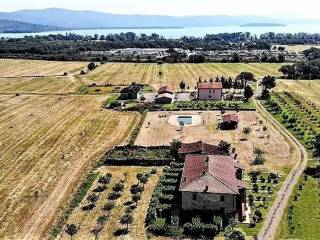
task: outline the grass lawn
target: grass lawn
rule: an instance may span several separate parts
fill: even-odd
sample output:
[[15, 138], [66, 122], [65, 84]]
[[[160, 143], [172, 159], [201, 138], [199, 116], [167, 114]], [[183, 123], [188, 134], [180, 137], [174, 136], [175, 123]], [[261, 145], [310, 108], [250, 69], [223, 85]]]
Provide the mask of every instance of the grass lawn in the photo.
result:
[[[299, 184], [304, 184], [303, 190], [299, 190], [296, 188], [289, 203], [288, 211], [284, 217], [278, 233], [277, 239], [288, 239], [286, 238], [305, 239], [311, 240], [314, 239], [319, 239], [320, 233], [320, 206], [319, 197], [320, 191], [318, 181], [316, 178], [308, 177], [307, 181], [301, 179]], [[297, 201], [293, 200], [296, 194], [300, 194]]]

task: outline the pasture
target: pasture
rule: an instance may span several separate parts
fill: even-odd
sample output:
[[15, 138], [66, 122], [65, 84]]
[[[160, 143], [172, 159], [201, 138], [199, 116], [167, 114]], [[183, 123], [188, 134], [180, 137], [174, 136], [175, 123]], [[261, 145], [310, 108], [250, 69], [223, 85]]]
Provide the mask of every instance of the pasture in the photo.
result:
[[93, 96], [33, 96], [29, 95], [18, 96], [12, 95], [0, 95], [0, 183], [0, 208], [1, 214], [0, 239], [30, 239], [34, 237], [38, 239], [46, 232], [48, 227], [57, 216], [58, 211], [70, 197], [81, 176], [87, 171], [89, 166], [100, 158], [106, 150], [124, 141], [138, 120], [137, 114], [119, 113], [105, 110], [101, 111], [101, 98]]

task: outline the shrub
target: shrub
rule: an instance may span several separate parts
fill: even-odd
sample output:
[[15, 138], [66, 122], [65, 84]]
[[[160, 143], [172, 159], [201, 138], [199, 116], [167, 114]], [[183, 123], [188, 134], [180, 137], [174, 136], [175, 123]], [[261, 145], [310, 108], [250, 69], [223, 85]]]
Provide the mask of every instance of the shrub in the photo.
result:
[[112, 176], [112, 174], [111, 173], [107, 173], [105, 176], [101, 176], [98, 181], [99, 183], [104, 184], [109, 184], [111, 180]]
[[183, 225], [184, 233], [189, 236], [207, 236], [214, 237], [218, 232], [218, 228], [216, 225], [212, 224], [203, 224], [199, 218], [193, 218], [192, 221], [192, 223], [187, 223]]
[[99, 198], [97, 194], [93, 193], [91, 194], [88, 196], [87, 195], [87, 200], [92, 203], [96, 203], [98, 199]]
[[144, 187], [140, 185], [136, 184], [137, 185], [132, 185], [130, 190], [131, 194], [142, 193], [144, 191]]
[[118, 192], [122, 192], [124, 188], [124, 184], [120, 182], [119, 182], [115, 184], [113, 188], [113, 191]]
[[257, 218], [257, 221], [260, 221], [262, 218], [262, 214], [260, 210], [258, 209], [256, 209], [254, 213], [254, 214]]
[[113, 192], [109, 193], [108, 198], [110, 200], [114, 200], [118, 199], [121, 195], [120, 192], [112, 191]]
[[154, 221], [148, 228], [149, 231], [153, 233], [158, 235], [162, 235], [166, 234], [168, 229], [167, 226], [166, 222], [164, 218], [159, 218], [157, 217]]
[[99, 185], [98, 187], [93, 190], [93, 192], [102, 192], [106, 190], [107, 188], [107, 186], [103, 185]]
[[224, 237], [225, 235], [225, 240], [245, 240], [246, 236], [245, 232], [240, 228], [232, 227], [228, 228], [227, 228]]

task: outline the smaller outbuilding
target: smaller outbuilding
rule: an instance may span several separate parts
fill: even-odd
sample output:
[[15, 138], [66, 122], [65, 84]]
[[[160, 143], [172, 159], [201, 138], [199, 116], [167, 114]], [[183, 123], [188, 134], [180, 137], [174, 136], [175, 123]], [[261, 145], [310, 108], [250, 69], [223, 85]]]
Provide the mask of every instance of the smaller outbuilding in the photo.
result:
[[157, 95], [155, 99], [155, 103], [160, 104], [169, 104], [174, 102], [174, 94], [167, 93], [163, 93], [158, 95]]
[[141, 90], [140, 86], [133, 84], [132, 84], [127, 87], [123, 88], [120, 92], [120, 95], [119, 100], [133, 100], [138, 98]]
[[174, 89], [170, 86], [163, 86], [158, 90], [158, 94], [155, 98], [155, 103], [158, 104], [169, 104], [174, 102], [175, 98], [175, 94]]
[[239, 122], [239, 118], [237, 114], [226, 114], [222, 116], [222, 121], [219, 125], [220, 129], [223, 130], [233, 130], [237, 129]]
[[161, 87], [158, 91], [159, 96], [161, 94], [167, 93], [169, 94], [173, 94], [175, 93], [173, 87], [169, 86], [165, 86]]

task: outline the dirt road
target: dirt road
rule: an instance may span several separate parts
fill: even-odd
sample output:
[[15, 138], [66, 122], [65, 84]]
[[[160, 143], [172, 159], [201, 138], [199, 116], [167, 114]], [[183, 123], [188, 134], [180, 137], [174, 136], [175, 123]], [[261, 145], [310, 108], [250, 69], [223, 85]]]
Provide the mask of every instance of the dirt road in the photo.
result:
[[307, 164], [308, 160], [308, 156], [307, 152], [301, 143], [287, 130], [268, 113], [258, 100], [256, 101], [257, 105], [257, 109], [261, 114], [261, 115], [265, 116], [272, 125], [281, 132], [281, 134], [289, 140], [296, 149], [298, 156], [299, 161], [296, 164], [292, 169], [282, 186], [277, 195], [277, 197], [273, 205], [267, 215], [263, 226], [258, 236], [258, 240], [264, 240], [275, 239], [276, 232], [281, 220], [290, 197], [294, 188], [297, 183], [299, 178], [303, 172]]

